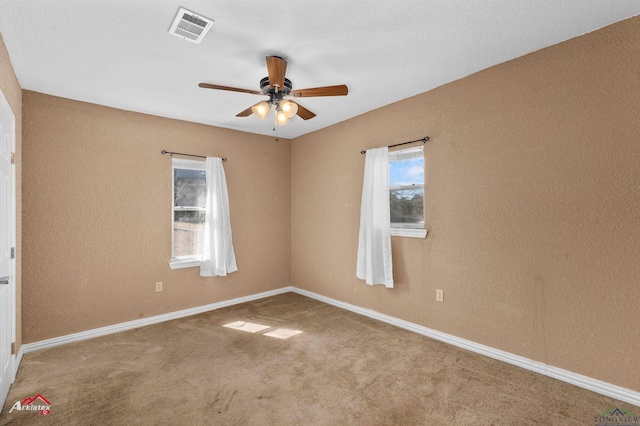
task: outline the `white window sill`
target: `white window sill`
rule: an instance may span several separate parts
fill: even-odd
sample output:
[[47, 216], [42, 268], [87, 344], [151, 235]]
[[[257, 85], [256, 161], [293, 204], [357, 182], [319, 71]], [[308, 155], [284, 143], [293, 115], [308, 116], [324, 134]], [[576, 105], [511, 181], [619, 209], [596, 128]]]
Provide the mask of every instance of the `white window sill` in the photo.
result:
[[193, 267], [199, 266], [201, 265], [201, 261], [200, 260], [188, 259], [174, 259], [169, 262], [170, 269], [177, 269]]
[[391, 228], [391, 236], [409, 237], [414, 238], [425, 238], [427, 234], [427, 229], [421, 229], [399, 228]]

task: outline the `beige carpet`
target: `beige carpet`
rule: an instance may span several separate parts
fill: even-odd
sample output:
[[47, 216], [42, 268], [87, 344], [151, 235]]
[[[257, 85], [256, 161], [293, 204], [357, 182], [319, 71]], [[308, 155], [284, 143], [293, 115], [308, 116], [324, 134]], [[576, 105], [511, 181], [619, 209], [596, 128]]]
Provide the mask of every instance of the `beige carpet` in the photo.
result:
[[[636, 407], [488, 358], [292, 293], [282, 295], [125, 332], [61, 346], [25, 355], [0, 417], [0, 425], [416, 425], [594, 425], [594, 417], [613, 407], [625, 408], [632, 413], [640, 412]], [[40, 394], [50, 402], [50, 415], [41, 415], [37, 412], [10, 410], [15, 402]], [[242, 321], [271, 326], [268, 330], [252, 333], [222, 326], [237, 321]], [[299, 330], [303, 332], [287, 339], [279, 339], [264, 334], [275, 329]]]

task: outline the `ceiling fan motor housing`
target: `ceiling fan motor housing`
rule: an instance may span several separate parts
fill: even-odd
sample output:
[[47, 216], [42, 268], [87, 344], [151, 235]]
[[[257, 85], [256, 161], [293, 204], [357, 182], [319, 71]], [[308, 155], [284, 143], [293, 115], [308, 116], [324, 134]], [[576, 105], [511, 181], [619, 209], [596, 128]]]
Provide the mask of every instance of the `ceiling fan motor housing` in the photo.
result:
[[[264, 77], [260, 82], [260, 88], [263, 94], [268, 95], [275, 92], [275, 88], [269, 84], [269, 77]], [[289, 95], [292, 89], [292, 84], [289, 79], [285, 78], [284, 81], [284, 87], [277, 93], [281, 93], [284, 95]]]

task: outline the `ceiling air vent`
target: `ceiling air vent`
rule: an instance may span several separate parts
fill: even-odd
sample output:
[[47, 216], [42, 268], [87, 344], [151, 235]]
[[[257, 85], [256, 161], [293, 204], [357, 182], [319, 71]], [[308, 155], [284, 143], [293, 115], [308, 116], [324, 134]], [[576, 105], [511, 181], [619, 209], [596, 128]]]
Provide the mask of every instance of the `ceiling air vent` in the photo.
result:
[[169, 33], [195, 43], [199, 44], [211, 27], [214, 21], [205, 17], [201, 16], [181, 7], [178, 12], [170, 28]]

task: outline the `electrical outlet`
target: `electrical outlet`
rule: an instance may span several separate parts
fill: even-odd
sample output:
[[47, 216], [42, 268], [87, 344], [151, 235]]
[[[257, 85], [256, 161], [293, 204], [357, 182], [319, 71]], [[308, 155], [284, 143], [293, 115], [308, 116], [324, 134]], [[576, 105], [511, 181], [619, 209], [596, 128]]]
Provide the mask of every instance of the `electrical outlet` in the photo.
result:
[[436, 292], [436, 301], [440, 302], [444, 302], [444, 291], [440, 289], [437, 289]]
[[161, 282], [156, 282], [156, 292], [161, 292], [163, 289], [163, 283]]

